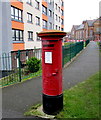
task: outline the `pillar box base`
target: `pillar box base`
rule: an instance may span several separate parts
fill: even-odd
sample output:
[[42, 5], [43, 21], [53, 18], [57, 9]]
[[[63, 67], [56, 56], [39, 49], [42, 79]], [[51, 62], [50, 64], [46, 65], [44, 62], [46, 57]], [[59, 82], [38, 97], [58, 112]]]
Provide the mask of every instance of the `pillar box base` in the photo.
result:
[[43, 94], [43, 109], [44, 113], [51, 115], [55, 115], [56, 114], [63, 109], [63, 94], [56, 96], [50, 96]]

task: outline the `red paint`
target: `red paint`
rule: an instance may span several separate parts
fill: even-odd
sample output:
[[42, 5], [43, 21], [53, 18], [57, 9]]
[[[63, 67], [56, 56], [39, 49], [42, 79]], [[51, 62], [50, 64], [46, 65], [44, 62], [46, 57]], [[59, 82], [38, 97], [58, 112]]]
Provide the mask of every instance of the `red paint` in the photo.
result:
[[[42, 39], [42, 72], [43, 70], [42, 75], [42, 79], [43, 79], [42, 83], [43, 87], [42, 86], [43, 90], [43, 94], [47, 95], [56, 96], [62, 94], [62, 40], [61, 38], [67, 34], [63, 32], [57, 33], [54, 32], [54, 34], [51, 32], [47, 33], [43, 32], [45, 33], [41, 32], [43, 33], [39, 33], [39, 35]], [[45, 52], [52, 52], [52, 63], [45, 63]], [[58, 37], [57, 35], [58, 33]]]

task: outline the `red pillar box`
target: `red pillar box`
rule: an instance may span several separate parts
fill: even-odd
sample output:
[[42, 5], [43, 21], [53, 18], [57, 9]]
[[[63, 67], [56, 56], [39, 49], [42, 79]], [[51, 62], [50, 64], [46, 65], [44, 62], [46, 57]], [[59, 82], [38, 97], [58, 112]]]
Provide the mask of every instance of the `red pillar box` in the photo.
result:
[[61, 31], [53, 30], [51, 31], [47, 30], [49, 31], [41, 32], [37, 35], [42, 38], [42, 77], [43, 83], [42, 81], [43, 97], [43, 111], [48, 114], [55, 114], [60, 111], [63, 107], [63, 101], [62, 84], [62, 39], [66, 34], [65, 32]]

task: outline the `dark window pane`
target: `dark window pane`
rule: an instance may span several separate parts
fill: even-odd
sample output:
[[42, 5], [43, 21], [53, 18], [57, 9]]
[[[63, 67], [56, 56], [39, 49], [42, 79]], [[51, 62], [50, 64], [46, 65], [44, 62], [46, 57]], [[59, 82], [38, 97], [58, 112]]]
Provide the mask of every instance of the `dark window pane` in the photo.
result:
[[39, 7], [40, 3], [36, 0], [35, 1], [35, 8], [39, 10], [40, 6]]
[[15, 9], [15, 19], [19, 20], [18, 19], [18, 9]]
[[12, 6], [11, 7], [11, 17], [14, 19], [22, 21], [22, 10], [19, 9]]
[[19, 9], [19, 20], [21, 20], [21, 11]]
[[31, 40], [33, 40], [33, 32], [32, 31], [28, 31], [28, 38], [29, 42]]
[[47, 15], [47, 8], [44, 6], [42, 6], [42, 13], [46, 15]]
[[28, 22], [32, 22], [32, 14], [28, 13], [27, 14], [27, 18]]
[[20, 37], [23, 37], [23, 34], [22, 33], [24, 32], [20, 31]]
[[12, 37], [13, 41], [23, 41], [23, 31], [19, 30], [17, 30], [13, 29], [12, 32]]

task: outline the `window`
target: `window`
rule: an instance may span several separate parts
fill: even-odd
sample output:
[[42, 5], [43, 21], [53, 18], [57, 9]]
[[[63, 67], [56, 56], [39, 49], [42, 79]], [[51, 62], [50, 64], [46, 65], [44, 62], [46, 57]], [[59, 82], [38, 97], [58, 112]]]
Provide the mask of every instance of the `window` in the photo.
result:
[[39, 10], [40, 8], [40, 3], [36, 0], [35, 1], [35, 8]]
[[19, 9], [19, 20], [22, 20], [22, 13]]
[[53, 30], [54, 28], [54, 23], [53, 25]]
[[11, 6], [11, 16], [14, 20], [15, 16], [14, 12], [15, 14], [14, 10], [15, 11], [14, 7]]
[[61, 0], [61, 6], [64, 6], [64, 2]]
[[52, 0], [48, 0], [49, 4], [53, 3], [52, 2]]
[[54, 17], [54, 11], [53, 13], [53, 19]]
[[56, 30], [58, 30], [58, 26], [56, 24]]
[[42, 6], [42, 13], [46, 15], [47, 15], [47, 8], [44, 6]]
[[15, 9], [15, 19], [19, 18], [18, 17], [18, 9]]
[[49, 29], [52, 29], [52, 24], [53, 23], [49, 22]]
[[59, 21], [60, 23], [60, 19], [61, 19], [59, 16]]
[[57, 21], [57, 14], [55, 14], [55, 18]]
[[46, 29], [47, 29], [47, 21], [43, 20], [43, 28]]
[[53, 11], [49, 10], [49, 16], [52, 17], [52, 12]]
[[63, 27], [62, 29], [61, 27], [61, 31], [64, 31]]
[[55, 8], [57, 11], [57, 4], [55, 2]]
[[28, 31], [28, 41], [33, 41], [33, 32], [32, 31]]
[[88, 36], [88, 30], [86, 30], [86, 39]]
[[23, 31], [21, 30], [12, 29], [12, 37], [13, 41], [23, 41]]
[[40, 18], [36, 16], [36, 25], [40, 25]]
[[97, 32], [101, 32], [101, 27], [98, 28], [97, 26], [96, 31]]
[[39, 41], [42, 39], [39, 37], [38, 36], [38, 32], [36, 32], [36, 36], [38, 42]]
[[11, 7], [11, 18], [17, 20], [22, 21], [22, 10], [19, 9], [12, 6]]
[[27, 0], [27, 3], [30, 5], [32, 5], [32, 0]]
[[80, 31], [79, 35], [79, 39], [82, 39], [82, 31]]
[[75, 31], [74, 33], [74, 29], [72, 32], [72, 35], [74, 35]]
[[63, 25], [64, 24], [64, 20], [62, 18], [61, 20], [61, 24]]
[[62, 9], [61, 11], [62, 17], [64, 15], [64, 11]]
[[27, 21], [31, 23], [32, 23], [32, 14], [28, 13], [27, 14]]
[[93, 35], [93, 30], [90, 30], [90, 37], [94, 36]]
[[58, 11], [60, 12], [60, 7], [58, 7]]

